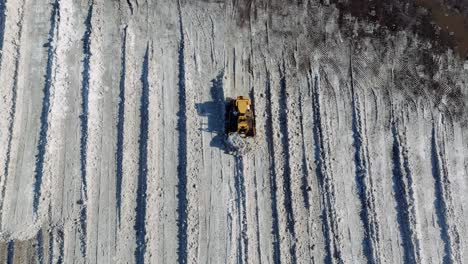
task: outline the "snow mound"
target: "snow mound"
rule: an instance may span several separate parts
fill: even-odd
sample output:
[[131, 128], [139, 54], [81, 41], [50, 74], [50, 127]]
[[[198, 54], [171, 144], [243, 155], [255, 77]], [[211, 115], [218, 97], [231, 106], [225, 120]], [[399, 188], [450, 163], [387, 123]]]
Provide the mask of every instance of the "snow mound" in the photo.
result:
[[245, 138], [236, 133], [233, 133], [228, 136], [225, 141], [226, 151], [228, 153], [235, 156], [243, 156], [247, 155], [252, 152], [254, 144], [254, 140], [250, 138]]

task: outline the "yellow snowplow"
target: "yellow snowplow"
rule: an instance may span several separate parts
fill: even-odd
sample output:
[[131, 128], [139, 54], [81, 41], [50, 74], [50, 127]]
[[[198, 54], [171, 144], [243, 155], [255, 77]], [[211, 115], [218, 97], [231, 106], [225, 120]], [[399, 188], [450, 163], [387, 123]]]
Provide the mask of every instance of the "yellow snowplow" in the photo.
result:
[[227, 135], [233, 133], [237, 133], [243, 137], [251, 137], [255, 136], [255, 121], [252, 103], [251, 104], [251, 100], [242, 96], [238, 96], [237, 99], [228, 99], [226, 107], [226, 129]]

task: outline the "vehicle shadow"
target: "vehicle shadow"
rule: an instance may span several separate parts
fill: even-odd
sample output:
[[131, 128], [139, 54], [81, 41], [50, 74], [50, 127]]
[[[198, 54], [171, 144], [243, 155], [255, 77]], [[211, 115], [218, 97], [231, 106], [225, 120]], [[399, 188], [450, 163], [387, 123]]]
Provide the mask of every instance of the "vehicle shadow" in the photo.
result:
[[197, 110], [198, 115], [202, 116], [207, 117], [207, 122], [202, 124], [200, 130], [215, 134], [210, 143], [210, 146], [225, 150], [225, 119], [226, 107], [224, 94], [223, 87], [223, 81], [224, 73], [222, 70], [211, 82], [210, 93], [211, 97], [211, 101], [201, 103], [197, 103], [195, 106]]

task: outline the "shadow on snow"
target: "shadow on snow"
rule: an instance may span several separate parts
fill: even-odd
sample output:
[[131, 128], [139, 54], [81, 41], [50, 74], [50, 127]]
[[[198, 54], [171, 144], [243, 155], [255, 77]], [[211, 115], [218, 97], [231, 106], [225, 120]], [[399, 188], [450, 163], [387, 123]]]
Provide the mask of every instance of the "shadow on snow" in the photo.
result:
[[224, 73], [222, 70], [211, 82], [210, 94], [211, 96], [211, 101], [207, 101], [202, 103], [196, 103], [196, 109], [199, 116], [207, 117], [207, 122], [202, 123], [200, 130], [210, 133], [215, 134], [210, 142], [210, 146], [218, 148], [222, 150], [226, 150], [224, 140], [226, 135], [225, 130], [225, 120], [226, 106], [223, 88], [223, 79]]

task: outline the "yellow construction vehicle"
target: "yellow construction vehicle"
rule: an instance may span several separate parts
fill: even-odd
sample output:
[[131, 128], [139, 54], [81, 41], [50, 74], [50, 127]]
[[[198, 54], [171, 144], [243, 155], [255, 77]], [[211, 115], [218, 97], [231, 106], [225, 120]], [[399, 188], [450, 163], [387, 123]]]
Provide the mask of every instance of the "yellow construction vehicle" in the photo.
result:
[[242, 96], [238, 96], [237, 99], [228, 99], [226, 107], [226, 129], [227, 135], [233, 133], [237, 133], [243, 137], [251, 137], [255, 136], [255, 121], [253, 107], [250, 99], [246, 98]]

